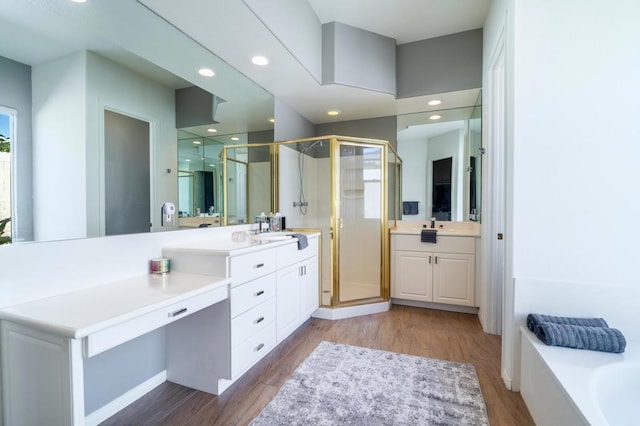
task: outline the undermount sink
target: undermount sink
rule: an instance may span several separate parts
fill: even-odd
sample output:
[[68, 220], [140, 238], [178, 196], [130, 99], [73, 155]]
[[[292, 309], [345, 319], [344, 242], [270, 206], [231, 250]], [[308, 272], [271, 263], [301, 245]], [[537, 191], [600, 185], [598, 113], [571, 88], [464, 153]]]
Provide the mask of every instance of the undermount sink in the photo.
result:
[[292, 236], [287, 233], [283, 232], [265, 232], [267, 233], [263, 233], [252, 236], [252, 238], [253, 238], [257, 240], [268, 241], [277, 241], [284, 240], [292, 238]]

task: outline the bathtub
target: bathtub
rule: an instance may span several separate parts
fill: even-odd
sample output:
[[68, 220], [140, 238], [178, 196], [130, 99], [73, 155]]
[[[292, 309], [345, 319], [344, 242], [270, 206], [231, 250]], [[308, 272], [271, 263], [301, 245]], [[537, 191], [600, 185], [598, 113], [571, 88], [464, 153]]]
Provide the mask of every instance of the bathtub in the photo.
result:
[[625, 353], [617, 354], [547, 346], [540, 341], [525, 327], [521, 327], [521, 394], [537, 425], [573, 425], [612, 426], [639, 424], [637, 405], [640, 400], [640, 342], [628, 341]]

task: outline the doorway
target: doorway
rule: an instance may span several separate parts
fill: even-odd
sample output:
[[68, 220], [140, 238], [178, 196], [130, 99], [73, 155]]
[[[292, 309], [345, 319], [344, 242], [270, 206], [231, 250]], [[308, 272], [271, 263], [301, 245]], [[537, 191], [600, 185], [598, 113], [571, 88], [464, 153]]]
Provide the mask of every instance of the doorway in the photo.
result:
[[104, 116], [105, 140], [105, 236], [149, 232], [151, 228], [150, 147], [150, 123], [145, 121], [111, 111], [105, 109]]

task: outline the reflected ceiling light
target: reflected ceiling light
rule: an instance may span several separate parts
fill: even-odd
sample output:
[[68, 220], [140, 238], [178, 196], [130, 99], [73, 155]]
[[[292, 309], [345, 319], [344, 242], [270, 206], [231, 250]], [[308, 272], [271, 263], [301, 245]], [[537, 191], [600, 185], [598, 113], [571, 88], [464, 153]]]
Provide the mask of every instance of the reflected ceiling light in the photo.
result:
[[202, 68], [197, 72], [201, 75], [205, 77], [213, 77], [215, 74], [216, 73], [212, 70], [208, 68]]
[[72, 2], [77, 3], [85, 3], [88, 1], [86, 0], [71, 0]]
[[195, 141], [194, 139], [193, 144], [197, 145], [201, 145], [201, 142], [196, 140]]
[[185, 159], [185, 162], [189, 162], [192, 160], [188, 159]]
[[262, 56], [254, 56], [251, 60], [253, 64], [260, 66], [264, 66], [268, 64], [270, 62], [269, 61], [266, 57]]
[[433, 106], [439, 105], [443, 102], [441, 100], [435, 99], [430, 101], [429, 100], [428, 105]]
[[440, 115], [433, 115], [429, 117], [429, 119], [434, 120], [438, 120], [442, 118]]
[[213, 164], [209, 164], [210, 167], [215, 167], [215, 165]]
[[231, 137], [231, 140], [235, 141], [239, 141], [239, 137]]
[[213, 133], [217, 132], [217, 129], [213, 128], [209, 128], [208, 130], [207, 128], [207, 131]]
[[331, 110], [326, 113], [330, 116], [336, 116], [340, 114], [340, 111], [336, 110]]
[[275, 123], [275, 119], [274, 118], [270, 118], [267, 120], [271, 123]]

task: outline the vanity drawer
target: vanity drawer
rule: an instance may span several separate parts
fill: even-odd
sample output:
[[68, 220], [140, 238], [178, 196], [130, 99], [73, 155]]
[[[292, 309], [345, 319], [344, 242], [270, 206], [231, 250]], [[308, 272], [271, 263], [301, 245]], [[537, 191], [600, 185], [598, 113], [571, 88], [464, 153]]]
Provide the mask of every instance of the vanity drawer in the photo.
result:
[[263, 302], [275, 296], [276, 286], [276, 275], [273, 273], [236, 287], [231, 288], [230, 295], [230, 313], [232, 319]]
[[276, 320], [276, 298], [273, 297], [246, 312], [231, 320], [231, 336], [232, 348], [236, 347], [243, 342], [256, 333], [262, 330]]
[[241, 375], [249, 368], [269, 352], [276, 345], [276, 324], [272, 321], [265, 329], [251, 337], [232, 350], [232, 380], [237, 379]]
[[104, 329], [91, 334], [84, 339], [84, 357], [91, 357], [148, 332], [168, 324], [221, 301], [228, 297], [228, 286], [223, 286], [179, 302]]
[[291, 265], [308, 258], [318, 255], [318, 246], [316, 238], [308, 238], [308, 246], [302, 250], [298, 250], [297, 243], [276, 247], [276, 252], [277, 268], [280, 269]]
[[420, 234], [415, 235], [395, 235], [395, 250], [420, 251], [475, 254], [475, 237], [441, 236], [437, 236], [437, 243], [424, 243], [420, 241]]
[[275, 271], [276, 267], [276, 261], [275, 252], [272, 248], [229, 258], [230, 259], [230, 275], [233, 279], [232, 287], [251, 280], [255, 278], [269, 274]]

